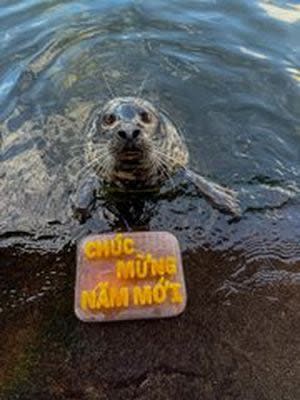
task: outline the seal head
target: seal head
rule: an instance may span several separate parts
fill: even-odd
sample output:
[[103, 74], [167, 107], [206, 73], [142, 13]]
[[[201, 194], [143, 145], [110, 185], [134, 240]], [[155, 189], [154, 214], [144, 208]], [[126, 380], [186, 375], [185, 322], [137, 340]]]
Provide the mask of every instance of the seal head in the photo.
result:
[[91, 115], [86, 134], [88, 138], [87, 155], [88, 162], [93, 166], [97, 173], [104, 181], [120, 186], [148, 187], [156, 185], [172, 175], [176, 169], [186, 165], [188, 158], [188, 153], [184, 142], [172, 122], [164, 114], [160, 112], [149, 102], [140, 98], [128, 97], [111, 99], [102, 109], [96, 108]]

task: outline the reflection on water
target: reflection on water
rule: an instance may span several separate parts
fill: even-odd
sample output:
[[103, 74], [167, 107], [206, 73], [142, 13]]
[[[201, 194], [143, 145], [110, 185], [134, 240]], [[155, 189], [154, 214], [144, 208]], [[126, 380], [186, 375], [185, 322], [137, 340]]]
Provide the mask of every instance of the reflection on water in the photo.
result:
[[[0, 312], [2, 337], [0, 379], [0, 398], [44, 399], [195, 398], [212, 398], [299, 399], [299, 341], [297, 336], [300, 272], [300, 230], [299, 193], [300, 181], [299, 12], [298, 2], [268, 1], [144, 1], [13, 1], [3, 0], [0, 9], [1, 58], [0, 63], [0, 189], [1, 193], [0, 210]], [[86, 143], [84, 129], [91, 109], [113, 97], [133, 94], [145, 97], [164, 110], [185, 135], [193, 168], [201, 173], [238, 190], [244, 214], [240, 221], [234, 221], [215, 210], [178, 176], [154, 193], [120, 195], [103, 193], [99, 196], [93, 216], [83, 225], [73, 218], [71, 199], [80, 179], [89, 173], [82, 154]], [[188, 310], [180, 318], [167, 321], [94, 326], [78, 323], [73, 314], [73, 291], [75, 271], [74, 242], [87, 233], [126, 229], [169, 230], [178, 237], [183, 251], [189, 298]]]
[[288, 23], [294, 23], [300, 20], [300, 5], [298, 4], [293, 4], [292, 2], [288, 2], [283, 4], [279, 4], [283, 2], [279, 2], [277, 5], [276, 2], [275, 2], [267, 0], [262, 0], [261, 2], [260, 0], [260, 5], [267, 13], [270, 17], [275, 18], [281, 21]]
[[300, 82], [300, 70], [296, 68], [288, 67], [286, 69], [289, 74], [290, 74], [293, 79], [294, 79], [298, 82]]

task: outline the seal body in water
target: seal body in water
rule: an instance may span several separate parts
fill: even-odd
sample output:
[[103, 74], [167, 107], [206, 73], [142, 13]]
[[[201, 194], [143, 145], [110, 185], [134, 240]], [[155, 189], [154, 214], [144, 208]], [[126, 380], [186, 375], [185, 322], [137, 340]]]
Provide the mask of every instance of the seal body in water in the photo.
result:
[[88, 165], [92, 166], [95, 172], [95, 176], [91, 176], [80, 185], [75, 202], [75, 209], [81, 213], [86, 213], [92, 206], [96, 191], [100, 181], [119, 187], [125, 190], [134, 189], [144, 189], [156, 187], [179, 171], [183, 169], [185, 178], [193, 182], [199, 191], [216, 207], [235, 216], [241, 213], [235, 192], [210, 181], [188, 169], [189, 154], [183, 138], [169, 118], [148, 101], [133, 97], [119, 97], [109, 101], [102, 109], [96, 108], [92, 111], [87, 123], [85, 134], [87, 139], [86, 158]]

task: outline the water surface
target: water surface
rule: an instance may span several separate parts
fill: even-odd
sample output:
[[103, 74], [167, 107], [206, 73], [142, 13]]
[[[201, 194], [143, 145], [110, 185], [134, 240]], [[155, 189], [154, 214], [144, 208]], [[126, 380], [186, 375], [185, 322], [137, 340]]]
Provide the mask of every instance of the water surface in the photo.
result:
[[[3, 1], [0, 7], [0, 109], [1, 179], [0, 222], [1, 247], [0, 289], [1, 345], [0, 399], [155, 399], [159, 398], [202, 399], [296, 399], [300, 397], [299, 291], [300, 277], [300, 215], [299, 211], [300, 163], [300, 6], [298, 1], [194, 1], [190, 0], [158, 1]], [[234, 221], [215, 210], [189, 185], [176, 178], [162, 187], [160, 193], [131, 195], [99, 198], [92, 218], [82, 225], [72, 216], [71, 199], [83, 171], [84, 125], [90, 109], [116, 95], [141, 95], [162, 108], [179, 127], [186, 139], [193, 169], [218, 182], [234, 188], [239, 192], [243, 213], [241, 221]], [[91, 326], [76, 321], [73, 311], [76, 239], [88, 233], [130, 229], [170, 230], [178, 236], [183, 252], [189, 298], [188, 309], [179, 319]]]

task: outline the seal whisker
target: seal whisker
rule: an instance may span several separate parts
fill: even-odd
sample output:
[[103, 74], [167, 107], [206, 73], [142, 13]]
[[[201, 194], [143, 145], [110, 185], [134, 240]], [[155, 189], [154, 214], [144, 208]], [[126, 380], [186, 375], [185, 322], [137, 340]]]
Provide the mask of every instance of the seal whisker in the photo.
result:
[[[69, 149], [72, 150], [77, 149], [81, 149], [81, 150], [86, 148], [87, 144], [88, 143], [80, 143], [82, 144], [77, 144], [70, 147]], [[106, 144], [106, 142], [104, 139], [103, 141], [99, 141], [93, 146], [96, 147], [99, 145]]]
[[84, 172], [92, 167], [98, 163], [99, 165], [102, 165], [98, 162], [102, 160], [98, 158], [96, 159], [95, 159], [91, 161], [82, 168], [80, 169], [76, 175], [76, 179], [78, 179], [79, 176]]
[[105, 84], [109, 93], [111, 98], [114, 99], [112, 98], [116, 97], [106, 77], [104, 73], [104, 72], [101, 71], [101, 74], [103, 78]]
[[157, 156], [155, 160], [156, 168], [158, 172], [161, 171], [166, 178], [170, 180], [171, 184], [173, 189], [175, 189], [175, 183], [173, 178], [172, 177], [170, 172], [169, 171], [169, 167], [165, 160], [162, 159], [160, 155], [157, 154]]
[[75, 162], [82, 161], [84, 160], [83, 157], [81, 157], [77, 155], [73, 157], [64, 164], [65, 168], [71, 167]]
[[173, 162], [177, 165], [178, 163], [178, 159], [173, 158], [173, 157], [168, 155], [168, 154], [162, 152], [156, 148], [155, 147], [155, 152], [159, 155], [163, 156], [166, 159]]
[[93, 166], [98, 162], [98, 160], [94, 160], [92, 161], [79, 170], [76, 176], [77, 179], [83, 172], [84, 172], [89, 169]]
[[106, 154], [104, 159], [103, 161], [102, 168], [102, 172], [103, 178], [107, 180], [109, 177], [110, 176], [109, 171], [111, 168], [111, 156], [108, 154]]
[[148, 72], [142, 81], [138, 90], [136, 94], [137, 97], [141, 97], [145, 87], [145, 85], [149, 78], [150, 74], [150, 72]]
[[[82, 157], [82, 151], [79, 155], [77, 154], [69, 160], [66, 164], [66, 166], [70, 166], [77, 161], [84, 161], [84, 157]], [[98, 160], [102, 160], [101, 159], [103, 155], [100, 155], [98, 158]]]

